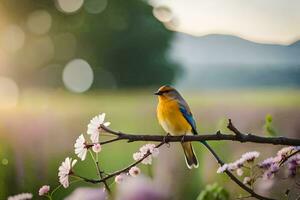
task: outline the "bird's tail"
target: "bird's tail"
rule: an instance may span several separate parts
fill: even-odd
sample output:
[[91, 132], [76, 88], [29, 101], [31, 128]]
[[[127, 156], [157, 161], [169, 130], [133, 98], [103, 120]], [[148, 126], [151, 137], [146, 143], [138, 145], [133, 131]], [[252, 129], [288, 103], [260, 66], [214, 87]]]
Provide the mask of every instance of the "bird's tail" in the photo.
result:
[[191, 143], [192, 142], [183, 142], [182, 145], [184, 151], [186, 163], [189, 169], [196, 168], [198, 168], [199, 164]]

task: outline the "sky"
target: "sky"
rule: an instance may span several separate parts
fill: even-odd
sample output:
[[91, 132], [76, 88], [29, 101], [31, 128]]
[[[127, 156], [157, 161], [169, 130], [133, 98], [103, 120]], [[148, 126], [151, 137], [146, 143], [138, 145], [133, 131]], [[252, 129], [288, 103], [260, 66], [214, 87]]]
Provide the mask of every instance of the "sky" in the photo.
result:
[[169, 29], [190, 34], [196, 36], [202, 36], [210, 34], [217, 34], [234, 35], [244, 39], [259, 43], [289, 45], [300, 39], [300, 0], [252, 0], [248, 1], [238, 0], [150, 0], [150, 4], [154, 6], [154, 16], [164, 23]]

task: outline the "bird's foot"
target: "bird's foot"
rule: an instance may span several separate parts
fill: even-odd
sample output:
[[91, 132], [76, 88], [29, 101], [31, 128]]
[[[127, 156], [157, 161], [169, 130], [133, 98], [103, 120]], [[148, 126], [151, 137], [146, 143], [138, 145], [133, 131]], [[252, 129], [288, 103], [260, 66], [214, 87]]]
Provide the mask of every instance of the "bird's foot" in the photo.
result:
[[184, 143], [185, 141], [185, 135], [183, 135], [182, 134], [181, 143]]
[[167, 147], [170, 147], [169, 138], [168, 137], [170, 136], [170, 132], [169, 134], [168, 132], [166, 136], [164, 136], [163, 141], [166, 145], [167, 143]]

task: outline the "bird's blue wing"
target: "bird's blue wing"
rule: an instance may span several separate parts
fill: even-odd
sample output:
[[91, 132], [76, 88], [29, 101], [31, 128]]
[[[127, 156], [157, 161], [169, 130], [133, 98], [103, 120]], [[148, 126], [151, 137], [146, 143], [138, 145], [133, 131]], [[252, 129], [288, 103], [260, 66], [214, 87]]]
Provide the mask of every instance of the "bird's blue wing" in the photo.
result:
[[179, 108], [182, 114], [189, 124], [191, 125], [193, 134], [197, 135], [196, 124], [192, 114], [189, 108], [189, 107], [186, 106], [186, 105], [179, 103]]

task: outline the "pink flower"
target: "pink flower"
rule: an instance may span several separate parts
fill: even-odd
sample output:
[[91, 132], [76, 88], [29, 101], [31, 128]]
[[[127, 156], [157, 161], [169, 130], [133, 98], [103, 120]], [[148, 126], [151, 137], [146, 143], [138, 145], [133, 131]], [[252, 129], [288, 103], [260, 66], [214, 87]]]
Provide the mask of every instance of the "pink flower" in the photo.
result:
[[[143, 159], [142, 164], [152, 164], [152, 157], [157, 157], [159, 153], [159, 151], [154, 144], [147, 144], [145, 145], [144, 145], [139, 149], [140, 151], [133, 154], [133, 159], [137, 161]], [[150, 155], [148, 155], [145, 159], [144, 156], [148, 154], [146, 153], [150, 153]]]
[[100, 144], [98, 143], [96, 144], [94, 144], [92, 148], [92, 149], [95, 153], [99, 153], [101, 150], [102, 149]]
[[141, 152], [137, 152], [133, 154], [133, 158], [136, 162], [137, 161], [143, 158], [143, 154]]
[[277, 152], [277, 156], [281, 157], [285, 157], [295, 149], [295, 147], [291, 146], [287, 147], [285, 147], [280, 150]]
[[120, 174], [116, 176], [115, 177], [115, 182], [119, 184], [123, 182], [125, 178], [126, 175], [124, 174]]
[[43, 185], [39, 190], [39, 196], [42, 196], [46, 194], [50, 191], [50, 186], [48, 185]]
[[151, 165], [152, 163], [152, 158], [149, 154], [149, 156], [143, 159], [141, 163], [147, 165]]
[[132, 167], [129, 171], [129, 174], [134, 177], [138, 176], [141, 172], [141, 170], [137, 167], [136, 166]]
[[140, 152], [144, 154], [144, 155], [149, 152], [151, 153], [155, 147], [155, 145], [153, 144], [147, 144], [145, 145], [140, 148]]
[[154, 148], [149, 152], [151, 153], [153, 157], [157, 157], [159, 154], [159, 149], [158, 148]]

